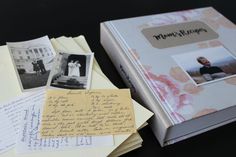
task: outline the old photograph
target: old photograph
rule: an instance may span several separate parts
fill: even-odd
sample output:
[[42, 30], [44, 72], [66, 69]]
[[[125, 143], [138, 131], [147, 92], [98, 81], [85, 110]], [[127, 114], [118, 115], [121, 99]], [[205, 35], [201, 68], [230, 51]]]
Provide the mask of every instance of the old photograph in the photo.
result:
[[227, 78], [235, 76], [236, 72], [236, 59], [227, 49], [222, 46], [218, 46], [220, 47], [209, 48], [182, 54], [172, 56], [177, 63], [182, 69], [191, 79], [196, 85], [200, 85], [217, 81]]
[[11, 55], [13, 63], [14, 64], [17, 75], [22, 91], [29, 90], [46, 86], [51, 68], [52, 68], [53, 60], [55, 56], [55, 53], [50, 41], [47, 36], [36, 39], [22, 42], [8, 42], [7, 45]]
[[56, 57], [53, 67], [53, 69], [50, 75], [48, 82], [48, 87], [58, 88], [69, 89], [88, 89], [90, 88], [91, 76], [93, 60], [94, 55], [92, 54], [94, 53], [82, 54], [76, 54], [61, 52], [59, 52]]

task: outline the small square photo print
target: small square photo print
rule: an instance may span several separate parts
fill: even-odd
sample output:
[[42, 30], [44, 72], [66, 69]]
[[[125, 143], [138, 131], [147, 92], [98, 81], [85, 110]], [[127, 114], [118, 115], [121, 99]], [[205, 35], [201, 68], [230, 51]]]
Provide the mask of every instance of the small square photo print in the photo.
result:
[[52, 68], [53, 60], [55, 56], [55, 52], [48, 37], [46, 36], [43, 37], [27, 41], [19, 42], [8, 42], [7, 44], [9, 51], [11, 55], [12, 61], [14, 65], [16, 74], [22, 91], [37, 90], [38, 88], [42, 88], [46, 86], [51, 68]]
[[82, 54], [76, 54], [63, 52], [59, 52], [56, 57], [53, 67], [52, 71], [50, 74], [49, 79], [47, 85], [49, 87], [55, 88], [70, 89], [88, 89], [90, 88], [91, 76], [94, 53]]
[[220, 47], [209, 48], [182, 54], [172, 56], [177, 63], [196, 85], [200, 85], [217, 81], [227, 78], [231, 77], [236, 76], [236, 59], [227, 49], [222, 46], [218, 46]]

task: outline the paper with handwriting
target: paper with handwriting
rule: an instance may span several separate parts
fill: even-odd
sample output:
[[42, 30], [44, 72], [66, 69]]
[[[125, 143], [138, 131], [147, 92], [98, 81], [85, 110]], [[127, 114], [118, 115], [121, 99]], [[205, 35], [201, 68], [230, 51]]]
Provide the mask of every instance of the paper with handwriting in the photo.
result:
[[0, 104], [0, 127], [1, 125], [0, 134], [0, 153], [2, 153], [10, 149], [14, 148], [14, 147], [16, 143], [16, 139], [19, 132], [19, 128], [21, 123], [22, 111], [29, 106], [31, 101], [36, 97], [36, 98], [40, 96], [40, 95], [44, 95], [44, 92], [40, 91], [41, 92], [33, 93], [26, 93], [19, 96], [7, 102]]
[[127, 89], [123, 89], [119, 90], [115, 89], [97, 89], [95, 90], [48, 90], [43, 112], [42, 119], [41, 129], [40, 129], [42, 137], [79, 136], [86, 135], [104, 135], [125, 134], [132, 133], [136, 132], [136, 131], [133, 107], [131, 100], [130, 91]]
[[41, 97], [40, 100], [35, 103], [34, 103], [28, 108], [23, 111], [23, 121], [22, 125], [21, 130], [17, 139], [17, 144], [16, 149], [17, 153], [27, 153], [41, 151], [68, 150], [66, 149], [79, 148], [89, 147], [102, 146], [111, 146], [114, 144], [112, 135], [102, 136], [97, 136], [69, 137], [47, 138], [40, 138], [39, 132], [39, 128], [41, 120], [41, 115], [43, 106], [42, 105], [44, 101], [43, 97]]

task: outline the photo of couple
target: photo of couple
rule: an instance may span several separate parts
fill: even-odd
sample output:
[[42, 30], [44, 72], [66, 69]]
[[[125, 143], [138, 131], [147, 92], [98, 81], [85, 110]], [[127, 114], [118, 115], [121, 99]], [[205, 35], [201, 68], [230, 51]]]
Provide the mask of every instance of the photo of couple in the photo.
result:
[[34, 70], [36, 75], [40, 75], [41, 74], [42, 75], [46, 73], [45, 65], [44, 64], [42, 59], [36, 59], [38, 60], [34, 59], [32, 63], [33, 67], [33, 72]]
[[76, 77], [80, 77], [80, 71], [81, 63], [80, 65], [79, 60], [73, 61], [75, 60], [71, 60], [68, 64], [68, 76], [74, 77], [72, 76]]
[[50, 74], [48, 84], [47, 86], [55, 88], [74, 89], [88, 89], [90, 86], [91, 75], [93, 59], [93, 53], [83, 54], [72, 54], [63, 52], [59, 52], [55, 60], [52, 72]]
[[236, 59], [227, 49], [222, 46], [218, 46], [218, 47], [209, 48], [191, 52], [177, 55], [174, 55], [173, 58], [182, 69], [196, 85], [200, 85], [217, 81], [231, 77], [234, 77], [236, 74]]

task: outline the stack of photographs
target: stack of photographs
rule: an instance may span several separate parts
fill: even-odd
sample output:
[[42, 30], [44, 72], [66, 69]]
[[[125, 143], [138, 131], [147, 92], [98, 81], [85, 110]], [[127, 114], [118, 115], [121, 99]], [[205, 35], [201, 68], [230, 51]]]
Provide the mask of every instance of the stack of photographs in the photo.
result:
[[91, 80], [91, 74], [94, 54], [92, 53], [83, 54], [64, 52], [55, 52], [52, 46], [50, 41], [47, 36], [36, 39], [22, 42], [8, 42], [7, 45], [10, 52], [17, 76], [19, 83], [21, 87], [22, 91], [36, 90], [40, 88], [44, 88], [46, 85], [50, 88], [73, 89], [89, 89]]

